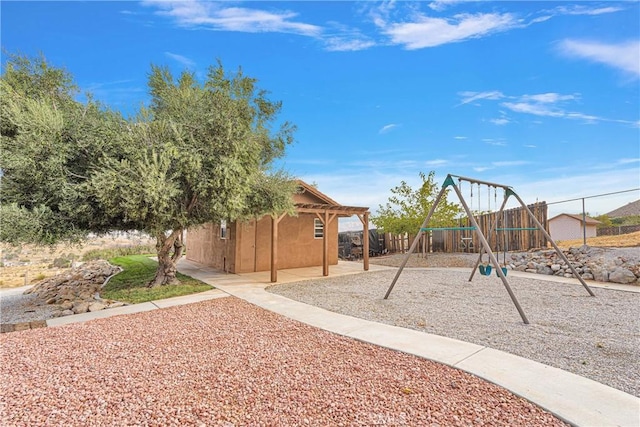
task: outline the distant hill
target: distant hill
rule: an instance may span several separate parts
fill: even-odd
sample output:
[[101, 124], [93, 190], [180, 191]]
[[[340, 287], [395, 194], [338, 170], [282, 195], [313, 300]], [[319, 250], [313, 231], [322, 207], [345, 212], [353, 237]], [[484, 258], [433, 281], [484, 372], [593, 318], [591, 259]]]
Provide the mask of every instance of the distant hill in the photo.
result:
[[640, 200], [638, 200], [616, 209], [605, 214], [611, 219], [616, 218], [620, 218], [624, 217], [640, 215]]

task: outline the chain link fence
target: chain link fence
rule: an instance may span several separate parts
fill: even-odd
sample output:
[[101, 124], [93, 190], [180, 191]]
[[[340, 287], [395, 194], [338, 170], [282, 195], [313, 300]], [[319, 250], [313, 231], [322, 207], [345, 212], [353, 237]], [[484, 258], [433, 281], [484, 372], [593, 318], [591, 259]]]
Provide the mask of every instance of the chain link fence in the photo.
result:
[[[548, 202], [549, 212], [550, 234], [554, 240], [562, 240], [554, 236], [554, 227], [550, 225], [554, 221], [558, 222], [555, 227], [557, 234], [560, 227], [563, 234], [575, 234], [575, 238], [582, 238], [585, 245], [587, 237], [604, 236], [615, 236], [640, 231], [640, 224], [621, 224], [610, 226], [594, 221], [593, 217], [603, 215], [627, 205], [632, 205], [631, 201], [640, 199], [640, 188], [631, 189], [582, 197], [558, 201]], [[624, 213], [626, 217], [640, 216], [640, 211]], [[608, 218], [616, 221], [622, 218]], [[566, 219], [572, 216], [573, 220]]]
[[596, 229], [597, 236], [614, 236], [632, 233], [635, 232], [640, 231], [640, 225], [628, 225], [624, 226], [620, 226], [602, 227]]

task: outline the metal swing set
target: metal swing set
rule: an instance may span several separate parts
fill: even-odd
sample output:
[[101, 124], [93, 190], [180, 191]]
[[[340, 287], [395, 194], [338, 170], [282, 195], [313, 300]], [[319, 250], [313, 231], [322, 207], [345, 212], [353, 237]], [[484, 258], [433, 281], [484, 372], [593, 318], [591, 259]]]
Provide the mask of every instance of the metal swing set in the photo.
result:
[[[558, 247], [544, 227], [533, 214], [529, 208], [512, 188], [508, 186], [455, 175], [448, 174], [439, 193], [412, 244], [405, 256], [392, 282], [383, 299], [388, 298], [411, 255], [415, 250], [423, 233], [435, 230], [454, 230], [473, 231], [481, 244], [479, 256], [469, 278], [471, 282], [477, 269], [483, 275], [490, 275], [493, 267], [497, 275], [501, 280], [524, 323], [530, 324], [511, 287], [507, 278], [507, 268], [500, 265], [497, 257], [480, 227], [461, 191], [462, 182], [469, 183], [471, 190], [471, 203], [473, 203], [473, 185], [477, 185], [479, 200], [481, 186], [487, 186], [488, 190], [489, 207], [490, 207], [491, 189], [494, 188], [494, 203], [497, 207], [497, 190], [502, 189], [504, 194], [502, 203], [495, 217], [495, 221], [491, 223], [487, 235], [500, 231], [505, 232], [527, 230], [540, 230], [551, 244], [560, 258], [568, 265], [575, 277], [579, 280], [590, 296], [596, 296]], [[469, 219], [471, 226], [467, 227], [427, 227], [439, 203], [447, 193], [448, 187], [452, 187]], [[503, 213], [508, 200], [512, 195], [526, 212], [535, 227], [507, 227], [503, 223], [503, 227], [498, 227], [499, 218]], [[482, 257], [485, 252], [489, 259], [486, 264], [482, 264]], [[454, 177], [459, 181], [457, 186]], [[480, 199], [477, 205], [480, 209]]]

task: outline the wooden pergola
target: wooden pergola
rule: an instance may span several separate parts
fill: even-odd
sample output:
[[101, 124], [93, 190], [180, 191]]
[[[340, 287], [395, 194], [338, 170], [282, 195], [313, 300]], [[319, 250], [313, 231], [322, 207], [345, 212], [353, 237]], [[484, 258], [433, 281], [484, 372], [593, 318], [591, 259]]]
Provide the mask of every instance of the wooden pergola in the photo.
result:
[[[369, 234], [368, 230], [369, 214], [369, 208], [365, 207], [357, 207], [341, 205], [327, 198], [325, 194], [322, 197], [329, 200], [334, 203], [295, 203], [297, 214], [314, 214], [323, 223], [323, 276], [329, 276], [329, 238], [328, 234], [329, 226], [336, 218], [357, 215], [363, 225], [363, 264], [365, 272], [369, 270]], [[283, 214], [277, 217], [272, 217], [271, 252], [271, 282], [277, 282], [277, 274], [278, 256], [277, 252], [278, 242], [278, 224], [287, 214]], [[306, 191], [313, 191], [313, 189], [305, 186]]]

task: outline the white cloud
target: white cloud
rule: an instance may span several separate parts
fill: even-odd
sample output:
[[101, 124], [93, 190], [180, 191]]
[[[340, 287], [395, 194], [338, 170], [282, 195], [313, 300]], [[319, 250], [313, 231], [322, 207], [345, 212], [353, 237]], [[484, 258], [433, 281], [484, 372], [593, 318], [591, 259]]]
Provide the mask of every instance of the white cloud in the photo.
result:
[[459, 42], [469, 39], [478, 38], [499, 32], [505, 31], [520, 25], [520, 21], [511, 14], [507, 13], [503, 14], [491, 13], [487, 14], [458, 14], [449, 19], [429, 17], [418, 13], [412, 22], [396, 23], [387, 23], [379, 19], [377, 23], [381, 28], [383, 33], [390, 37], [392, 43], [402, 45], [407, 49], [411, 50], [437, 46], [449, 43]]
[[593, 124], [599, 122], [610, 122], [621, 123], [634, 126], [636, 122], [624, 120], [612, 119], [576, 112], [566, 111], [556, 106], [545, 103], [511, 102], [504, 102], [501, 105], [515, 112], [540, 116], [570, 119], [573, 120], [581, 120], [587, 124]]
[[537, 148], [537, 146], [536, 145], [526, 144], [527, 145], [523, 145], [523, 147], [528, 148]]
[[469, 138], [465, 136], [464, 136], [454, 136], [454, 139], [459, 140], [464, 140]]
[[545, 105], [523, 102], [505, 102], [501, 104], [501, 105], [515, 112], [531, 114], [541, 116], [562, 117], [564, 113], [555, 109], [552, 107]]
[[597, 118], [579, 113], [566, 113], [557, 105], [567, 101], [574, 101], [580, 99], [579, 94], [565, 95], [552, 92], [537, 94], [527, 94], [517, 97], [508, 97], [517, 101], [515, 102], [503, 102], [501, 105], [515, 112], [530, 114], [541, 116], [556, 117], [563, 117], [575, 119], [594, 120]]
[[462, 2], [466, 0], [437, 0], [433, 1], [428, 5], [432, 10], [437, 11], [442, 11], [450, 6], [451, 6]]
[[394, 123], [383, 126], [379, 131], [379, 134], [382, 134], [390, 132], [390, 131], [398, 126], [397, 124], [392, 124]]
[[561, 14], [572, 15], [590, 15], [592, 16], [610, 13], [618, 12], [624, 10], [623, 8], [619, 7], [612, 6], [608, 7], [602, 7], [590, 8], [586, 6], [580, 5], [574, 5], [572, 6], [562, 6], [556, 9], [556, 13], [557, 12]]
[[507, 124], [511, 122], [508, 119], [504, 118], [499, 118], [497, 119], [491, 119], [490, 122], [495, 124], [499, 126], [502, 126]]
[[545, 15], [533, 19], [529, 24], [532, 24], [544, 22], [554, 17], [550, 15]]
[[559, 43], [559, 49], [562, 54], [572, 57], [576, 57], [607, 65], [622, 71], [636, 77], [640, 77], [640, 41], [628, 41], [623, 43], [613, 44], [609, 44], [591, 41], [583, 41], [570, 39], [566, 39]]
[[[462, 98], [460, 102], [456, 107], [482, 100], [488, 100], [493, 101], [502, 100], [500, 105], [513, 112], [545, 117], [553, 117], [574, 120], [581, 120], [587, 124], [602, 122], [620, 123], [634, 127], [640, 127], [640, 121], [634, 121], [618, 119], [612, 119], [574, 111], [567, 111], [561, 104], [577, 101], [581, 99], [580, 93], [568, 94], [561, 94], [553, 92], [549, 92], [537, 94], [527, 94], [516, 96], [506, 95], [499, 91], [486, 91], [482, 92], [462, 91], [457, 94]], [[492, 123], [499, 125], [504, 125], [512, 121], [505, 116], [505, 111], [500, 111], [503, 117], [489, 120]]]
[[188, 26], [202, 26], [217, 30], [257, 33], [262, 32], [274, 32], [291, 33], [309, 36], [319, 36], [322, 31], [322, 27], [292, 20], [299, 14], [288, 11], [281, 11], [273, 12], [264, 10], [238, 7], [224, 7], [223, 3], [199, 1], [175, 1], [145, 0], [143, 5], [159, 8], [158, 14], [174, 18], [179, 25]]
[[520, 98], [525, 101], [533, 101], [543, 103], [556, 103], [562, 101], [575, 100], [579, 98], [577, 95], [563, 95], [556, 93], [545, 93], [541, 94], [529, 95], [524, 95]]
[[356, 38], [334, 37], [328, 37], [324, 39], [325, 49], [329, 51], [358, 51], [367, 49], [376, 45], [376, 43], [372, 40], [364, 38]]
[[166, 56], [180, 63], [186, 67], [189, 68], [194, 68], [196, 64], [194, 61], [182, 55], [177, 54], [173, 53], [166, 51], [168, 52], [164, 52], [165, 56]]
[[621, 158], [623, 159], [619, 159], [618, 162], [620, 164], [625, 164], [638, 163], [640, 162], [640, 158]]
[[498, 140], [490, 138], [485, 138], [481, 140], [487, 144], [495, 146], [507, 146], [507, 142], [505, 140], [499, 139]]
[[443, 166], [450, 163], [449, 162], [449, 161], [442, 159], [434, 159], [436, 160], [432, 160], [424, 162], [424, 165], [427, 166], [431, 167], [438, 166]]
[[493, 169], [492, 167], [473, 167], [472, 169], [477, 172], [482, 172]]
[[180, 26], [210, 29], [220, 31], [228, 31], [254, 33], [270, 32], [283, 33], [291, 33], [314, 38], [320, 41], [326, 51], [355, 51], [364, 50], [376, 45], [375, 41], [358, 30], [335, 22], [329, 22], [326, 27], [307, 23], [296, 20], [298, 13], [286, 10], [270, 10], [241, 7], [225, 7], [229, 3], [200, 0], [182, 1], [145, 0], [142, 4], [158, 9], [157, 14], [171, 18]]
[[321, 39], [325, 50], [330, 51], [355, 51], [364, 50], [377, 45], [376, 41], [368, 35], [366, 35], [358, 28], [343, 24], [336, 21], [327, 22], [322, 34], [319, 38]]
[[479, 100], [485, 99], [492, 100], [496, 100], [504, 98], [503, 92], [497, 91], [473, 92], [471, 91], [465, 91], [457, 93], [463, 98], [458, 105], [462, 105], [470, 103]]
[[573, 112], [567, 112], [564, 116], [570, 119], [574, 119], [583, 120], [587, 122], [594, 123], [600, 121], [611, 121], [600, 117], [581, 113]]

